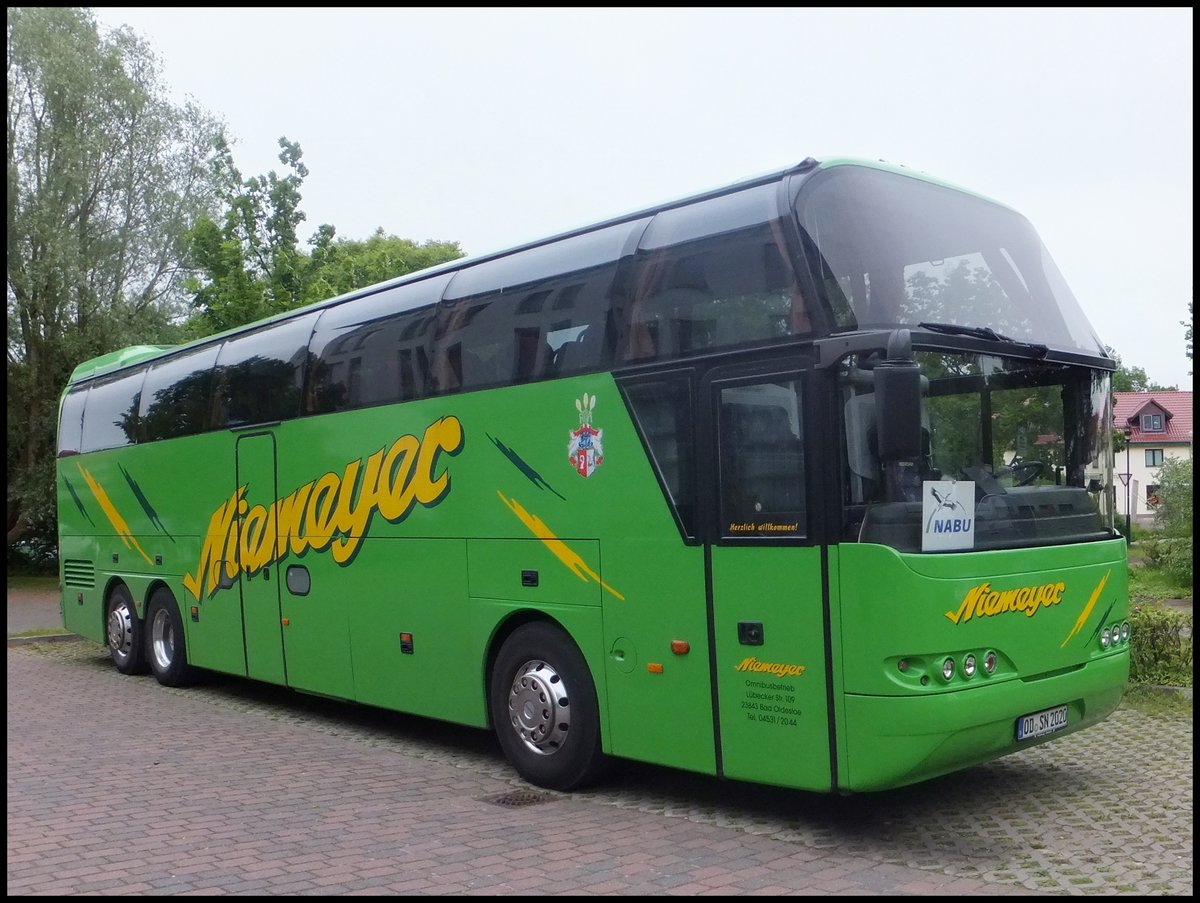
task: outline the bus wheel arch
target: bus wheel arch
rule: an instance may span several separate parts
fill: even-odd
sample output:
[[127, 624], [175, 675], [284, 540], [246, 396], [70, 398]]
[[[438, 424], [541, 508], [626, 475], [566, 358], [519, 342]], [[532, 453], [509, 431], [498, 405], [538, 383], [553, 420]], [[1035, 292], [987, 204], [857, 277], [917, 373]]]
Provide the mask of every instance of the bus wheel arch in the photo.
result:
[[145, 622], [139, 618], [131, 591], [121, 579], [115, 577], [106, 588], [105, 619], [105, 635], [111, 658], [118, 671], [128, 675], [145, 673], [147, 669], [145, 657], [144, 638]]
[[494, 640], [488, 666], [488, 715], [506, 757], [525, 781], [554, 790], [571, 790], [592, 783], [602, 772], [606, 759], [601, 749], [599, 710], [595, 683], [583, 655], [570, 635], [556, 622], [533, 614], [508, 622]]
[[165, 686], [180, 687], [194, 683], [199, 675], [197, 669], [188, 661], [185, 629], [180, 608], [173, 592], [165, 583], [156, 582], [148, 589], [144, 632], [145, 658], [149, 669], [159, 683]]

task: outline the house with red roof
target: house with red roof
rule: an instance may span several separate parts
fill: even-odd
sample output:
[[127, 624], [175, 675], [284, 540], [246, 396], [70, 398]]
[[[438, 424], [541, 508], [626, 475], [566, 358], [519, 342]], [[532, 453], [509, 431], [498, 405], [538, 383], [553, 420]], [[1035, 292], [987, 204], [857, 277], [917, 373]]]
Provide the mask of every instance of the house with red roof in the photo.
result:
[[1114, 422], [1116, 430], [1126, 433], [1128, 450], [1116, 453], [1114, 470], [1121, 481], [1117, 486], [1116, 512], [1122, 517], [1129, 511], [1134, 519], [1144, 522], [1152, 521], [1158, 498], [1159, 470], [1164, 460], [1171, 457], [1190, 461], [1192, 454], [1193, 404], [1191, 391], [1169, 391], [1133, 392], [1115, 392]]

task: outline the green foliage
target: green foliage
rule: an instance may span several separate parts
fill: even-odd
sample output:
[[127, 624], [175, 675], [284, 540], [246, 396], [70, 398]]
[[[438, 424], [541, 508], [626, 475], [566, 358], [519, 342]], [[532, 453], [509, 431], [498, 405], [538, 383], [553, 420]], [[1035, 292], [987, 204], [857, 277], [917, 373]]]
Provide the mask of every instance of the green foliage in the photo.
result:
[[8, 183], [7, 200], [8, 424], [6, 457], [9, 544], [32, 534], [54, 539], [53, 451], [58, 398], [73, 368], [84, 360], [129, 344], [170, 341], [172, 318], [183, 310], [180, 282], [189, 226], [213, 201], [206, 161], [219, 125], [195, 105], [174, 106], [166, 97], [150, 47], [126, 29], [101, 35], [90, 11], [77, 8], [8, 8]]
[[1160, 504], [1155, 513], [1155, 523], [1167, 537], [1191, 537], [1193, 530], [1193, 468], [1192, 459], [1165, 458], [1159, 470], [1159, 491]]
[[[1166, 599], [1181, 599], [1191, 597], [1193, 588], [1191, 578], [1186, 578], [1165, 569], [1152, 562], [1145, 564], [1129, 566], [1129, 596], [1132, 603], [1137, 604], [1156, 603]], [[1136, 549], [1141, 549], [1147, 541], [1137, 543]]]
[[1181, 585], [1186, 585], [1189, 589], [1188, 596], [1193, 582], [1192, 563], [1193, 542], [1191, 536], [1152, 536], [1139, 543], [1150, 562], [1166, 574], [1178, 580]]
[[311, 254], [298, 247], [296, 230], [306, 217], [299, 207], [303, 182], [308, 173], [299, 144], [280, 137], [280, 161], [291, 170], [285, 177], [272, 172], [244, 179], [233, 163], [231, 150], [220, 141], [212, 165], [226, 210], [220, 223], [203, 218], [191, 232], [191, 256], [203, 275], [188, 283], [197, 315], [189, 325], [192, 338], [211, 334], [463, 256], [457, 243], [429, 241], [422, 244], [385, 234], [381, 227], [366, 241], [336, 239], [334, 226], [322, 224], [310, 239]]
[[332, 227], [321, 227], [329, 232], [319, 232], [313, 239], [314, 249], [311, 254], [303, 303], [313, 303], [402, 275], [430, 267], [463, 256], [456, 242], [427, 241], [419, 244], [410, 240], [388, 235], [380, 227], [365, 241], [338, 239], [334, 241]]
[[1192, 687], [1193, 647], [1191, 633], [1193, 622], [1192, 616], [1164, 606], [1148, 604], [1134, 606], [1130, 613], [1131, 637], [1130, 683], [1185, 687]]

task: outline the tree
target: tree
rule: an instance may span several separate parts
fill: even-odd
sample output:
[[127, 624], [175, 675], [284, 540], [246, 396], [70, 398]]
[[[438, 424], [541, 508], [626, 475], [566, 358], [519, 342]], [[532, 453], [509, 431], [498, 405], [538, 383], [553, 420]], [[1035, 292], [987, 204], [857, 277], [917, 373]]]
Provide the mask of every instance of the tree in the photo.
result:
[[8, 243], [7, 252], [8, 352], [8, 534], [10, 546], [36, 524], [54, 536], [54, 435], [58, 398], [73, 368], [83, 360], [128, 344], [152, 342], [169, 336], [171, 316], [178, 312], [188, 229], [198, 213], [213, 206], [210, 171], [205, 164], [220, 124], [193, 103], [177, 107], [167, 100], [150, 47], [125, 28], [101, 36], [91, 12], [77, 8], [9, 8], [8, 13]]
[[1192, 478], [1193, 468], [1191, 459], [1182, 459], [1171, 457], [1165, 459], [1159, 470], [1159, 488], [1157, 494], [1160, 500], [1160, 504], [1155, 513], [1156, 522], [1162, 528], [1164, 535], [1171, 537], [1191, 536], [1193, 529], [1193, 485]]
[[310, 268], [303, 299], [304, 303], [312, 303], [461, 257], [462, 253], [458, 243], [430, 240], [420, 243], [386, 234], [381, 226], [365, 241], [335, 239], [331, 227], [329, 231], [314, 236]]
[[[1185, 321], [1181, 320], [1179, 324], [1185, 326], [1185, 349], [1186, 357], [1191, 361], [1193, 354], [1193, 334], [1192, 330], [1193, 322], [1192, 301], [1188, 301], [1188, 319]], [[1192, 375], [1192, 371], [1190, 369], [1187, 374]]]
[[201, 320], [197, 327], [200, 334], [217, 332], [296, 307], [301, 295], [303, 267], [295, 230], [306, 217], [299, 209], [300, 189], [307, 172], [299, 145], [280, 138], [280, 160], [293, 171], [281, 177], [276, 172], [244, 179], [234, 164], [231, 150], [223, 138], [219, 138], [211, 165], [224, 211], [220, 225], [204, 216], [191, 231], [191, 256], [204, 276], [189, 281], [189, 288], [194, 296], [191, 303]]
[[192, 255], [202, 274], [189, 283], [196, 315], [190, 327], [197, 337], [227, 329], [460, 257], [462, 253], [457, 242], [428, 241], [419, 243], [385, 234], [381, 227], [366, 241], [337, 239], [334, 226], [322, 224], [309, 240], [313, 250], [308, 254], [298, 246], [297, 229], [307, 216], [300, 210], [301, 188], [308, 173], [299, 144], [281, 136], [279, 160], [291, 171], [282, 177], [274, 171], [244, 179], [235, 166], [229, 147], [221, 140], [212, 163], [225, 208], [220, 224], [209, 218], [200, 219], [191, 234]]

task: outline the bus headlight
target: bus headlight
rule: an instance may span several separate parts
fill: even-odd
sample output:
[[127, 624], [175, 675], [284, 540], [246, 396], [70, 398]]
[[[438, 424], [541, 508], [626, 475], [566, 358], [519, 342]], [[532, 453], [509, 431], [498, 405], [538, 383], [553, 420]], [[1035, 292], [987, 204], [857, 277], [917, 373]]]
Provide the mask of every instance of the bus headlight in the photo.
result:
[[1102, 648], [1108, 648], [1111, 641], [1110, 629], [1106, 626], [1102, 632], [1100, 639]]
[[943, 678], [948, 681], [953, 677], [955, 669], [955, 664], [953, 659], [948, 657], [944, 660], [942, 670]]
[[973, 677], [977, 669], [977, 664], [975, 656], [972, 654], [968, 654], [964, 660], [963, 665], [963, 670], [966, 677], [969, 678]]
[[1130, 634], [1130, 626], [1127, 621], [1121, 625], [1120, 637], [1122, 642], [1128, 641]]
[[997, 657], [994, 651], [988, 651], [985, 656], [984, 663], [984, 669], [987, 674], [993, 674], [997, 665]]

